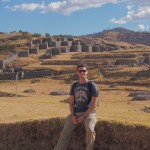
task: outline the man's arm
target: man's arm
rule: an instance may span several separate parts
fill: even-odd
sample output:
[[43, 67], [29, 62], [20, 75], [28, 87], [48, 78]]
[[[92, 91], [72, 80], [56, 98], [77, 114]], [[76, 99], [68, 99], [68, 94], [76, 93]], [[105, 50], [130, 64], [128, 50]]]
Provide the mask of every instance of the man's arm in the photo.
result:
[[74, 115], [74, 96], [72, 95], [70, 95], [69, 102], [69, 107], [71, 116], [72, 115]]
[[92, 97], [91, 103], [89, 108], [88, 109], [84, 114], [84, 115], [82, 116], [87, 117], [95, 108], [96, 110], [97, 104], [98, 97]]
[[69, 102], [69, 106], [70, 112], [72, 119], [72, 120], [74, 124], [78, 124], [77, 116], [75, 115], [74, 108], [74, 96], [72, 95], [70, 95]]
[[92, 97], [91, 103], [88, 109], [83, 115], [78, 118], [78, 122], [81, 123], [82, 123], [87, 116], [95, 109], [96, 109], [97, 105], [97, 103], [98, 97]]

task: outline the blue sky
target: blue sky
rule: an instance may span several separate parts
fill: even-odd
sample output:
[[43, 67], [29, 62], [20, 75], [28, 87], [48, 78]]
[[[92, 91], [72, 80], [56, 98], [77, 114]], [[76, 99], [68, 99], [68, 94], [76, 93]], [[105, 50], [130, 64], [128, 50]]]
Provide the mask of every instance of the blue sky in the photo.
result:
[[82, 35], [94, 33], [109, 29], [120, 27], [136, 31], [150, 31], [150, 0], [0, 0], [0, 32], [6, 32], [8, 33], [13, 31], [17, 31], [21, 30], [33, 33], [38, 33], [44, 35], [47, 33], [54, 35], [64, 34], [71, 35]]

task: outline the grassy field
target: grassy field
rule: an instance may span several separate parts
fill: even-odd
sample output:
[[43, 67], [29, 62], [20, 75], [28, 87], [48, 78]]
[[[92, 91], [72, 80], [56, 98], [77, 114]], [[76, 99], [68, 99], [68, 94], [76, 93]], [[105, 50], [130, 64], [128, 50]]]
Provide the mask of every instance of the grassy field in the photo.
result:
[[[53, 96], [49, 95], [50, 92], [61, 89], [64, 89], [69, 92], [70, 84], [66, 84], [61, 80], [53, 80], [50, 78], [44, 78], [39, 80], [41, 81], [36, 83], [31, 83], [31, 80], [21, 80], [17, 82], [17, 94], [27, 96], [25, 97], [1, 97], [0, 100], [1, 109], [0, 118], [0, 123], [7, 123], [21, 121], [42, 119], [46, 119], [54, 117], [66, 117], [69, 112], [68, 103], [60, 102], [67, 98], [70, 95], [60, 96]], [[102, 120], [111, 121], [121, 122], [127, 124], [139, 124], [147, 126], [150, 126], [150, 115], [141, 110], [144, 106], [149, 105], [150, 101], [131, 101], [132, 97], [127, 96], [129, 94], [128, 90], [138, 90], [141, 88], [132, 86], [128, 87], [124, 86], [118, 86], [117, 89], [110, 88], [109, 85], [98, 84], [100, 91], [100, 101], [99, 106], [97, 109], [97, 114], [98, 120]], [[16, 94], [16, 81], [7, 81], [9, 82], [4, 82], [0, 84], [0, 91], [3, 91]], [[33, 89], [37, 92], [32, 94], [26, 94], [22, 92], [26, 89]], [[150, 88], [142, 88], [146, 90]], [[96, 80], [103, 80], [100, 78]]]

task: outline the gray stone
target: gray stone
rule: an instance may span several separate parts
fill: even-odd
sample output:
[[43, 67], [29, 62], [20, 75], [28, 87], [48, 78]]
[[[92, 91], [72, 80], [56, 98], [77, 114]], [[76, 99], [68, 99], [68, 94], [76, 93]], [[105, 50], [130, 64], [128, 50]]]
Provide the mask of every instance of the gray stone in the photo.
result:
[[61, 53], [68, 53], [69, 51], [69, 47], [67, 46], [63, 46], [65, 47], [61, 47], [59, 48]]
[[100, 52], [100, 48], [99, 45], [95, 44], [92, 46], [92, 52]]
[[36, 48], [30, 48], [29, 50], [29, 54], [38, 54], [39, 50]]
[[61, 52], [59, 48], [53, 48], [51, 49], [52, 53], [52, 56], [56, 55], [60, 55]]
[[37, 40], [32, 40], [32, 44], [37, 44], [42, 43], [42, 39], [35, 39]]
[[59, 41], [55, 41], [57, 42], [50, 41], [52, 42], [48, 42], [48, 47], [56, 47], [56, 48], [61, 46], [61, 42]]
[[62, 41], [61, 44], [61, 46], [69, 46], [69, 48], [72, 44], [72, 41]]
[[50, 92], [49, 96], [50, 95], [68, 95], [70, 94], [66, 91], [62, 90], [59, 90], [55, 91]]
[[40, 43], [39, 45], [39, 49], [48, 49], [48, 43], [47, 42], [45, 43]]
[[76, 40], [72, 42], [72, 45], [80, 45], [80, 41], [78, 40]]
[[135, 65], [139, 64], [137, 60], [133, 59], [128, 59], [124, 58], [120, 59], [122, 58], [118, 59], [117, 58], [115, 65], [127, 65], [132, 66], [134, 63]]
[[29, 49], [27, 50], [18, 51], [18, 56], [21, 57], [28, 57], [29, 55]]
[[70, 52], [82, 52], [82, 46], [80, 45], [72, 45], [70, 48]]
[[42, 38], [42, 43], [50, 42], [51, 41], [51, 37], [46, 37], [48, 38]]
[[33, 89], [27, 89], [22, 92], [24, 93], [35, 93], [37, 92]]

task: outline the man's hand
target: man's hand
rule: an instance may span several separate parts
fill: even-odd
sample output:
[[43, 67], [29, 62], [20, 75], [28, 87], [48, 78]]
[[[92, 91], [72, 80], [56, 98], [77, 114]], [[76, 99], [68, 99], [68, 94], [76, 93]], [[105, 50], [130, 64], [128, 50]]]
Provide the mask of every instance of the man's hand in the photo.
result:
[[77, 119], [79, 124], [80, 124], [84, 121], [85, 117], [83, 115], [81, 116]]
[[77, 125], [79, 124], [78, 119], [76, 115], [72, 115], [72, 122]]

